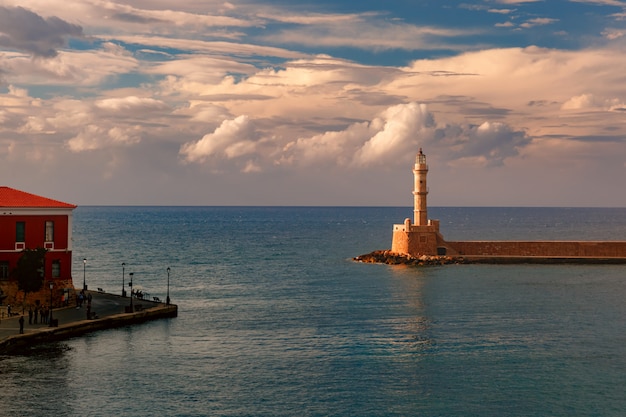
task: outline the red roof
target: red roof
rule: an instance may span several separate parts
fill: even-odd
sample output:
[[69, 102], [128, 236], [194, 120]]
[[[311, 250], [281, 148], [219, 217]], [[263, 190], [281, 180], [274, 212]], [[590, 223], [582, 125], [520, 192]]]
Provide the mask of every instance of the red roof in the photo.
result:
[[64, 208], [73, 209], [78, 206], [71, 204], [39, 196], [4, 186], [0, 186], [0, 207], [21, 208]]

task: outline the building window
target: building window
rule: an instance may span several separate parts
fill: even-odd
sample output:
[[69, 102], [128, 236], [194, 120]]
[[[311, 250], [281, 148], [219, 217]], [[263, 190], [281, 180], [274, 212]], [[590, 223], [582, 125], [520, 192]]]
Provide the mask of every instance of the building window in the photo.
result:
[[16, 222], [16, 242], [25, 242], [25, 222]]
[[0, 261], [0, 279], [5, 280], [9, 278], [9, 262], [7, 261]]
[[45, 224], [45, 242], [53, 242], [54, 240], [54, 222], [52, 221], [46, 221]]
[[61, 275], [61, 269], [60, 260], [53, 260], [52, 265], [52, 269], [51, 274], [52, 272], [52, 278], [59, 278]]

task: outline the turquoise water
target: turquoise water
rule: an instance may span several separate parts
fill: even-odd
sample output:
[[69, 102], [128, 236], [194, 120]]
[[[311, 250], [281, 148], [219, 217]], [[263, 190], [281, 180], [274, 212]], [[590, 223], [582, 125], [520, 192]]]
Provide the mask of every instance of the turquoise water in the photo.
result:
[[[130, 271], [144, 291], [164, 299], [167, 291], [167, 266], [170, 270], [170, 296], [179, 306], [179, 317], [90, 335], [35, 349], [22, 356], [0, 357], [0, 401], [3, 415], [246, 416], [534, 416], [619, 416], [625, 411], [626, 353], [626, 265], [451, 265], [443, 267], [411, 268], [353, 263], [350, 257], [390, 246], [392, 225], [412, 214], [407, 208], [81, 207], [75, 210], [74, 239], [74, 284], [81, 286], [83, 278], [83, 258], [88, 258], [84, 276], [89, 287], [122, 293], [122, 261], [126, 283]], [[429, 217], [441, 219], [442, 233], [449, 239], [626, 239], [626, 209], [490, 208], [432, 208]]]

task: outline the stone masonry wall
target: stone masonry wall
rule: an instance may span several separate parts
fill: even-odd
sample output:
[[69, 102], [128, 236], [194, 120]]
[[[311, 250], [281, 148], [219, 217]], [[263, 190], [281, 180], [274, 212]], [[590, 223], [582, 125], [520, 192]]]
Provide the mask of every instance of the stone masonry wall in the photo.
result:
[[602, 258], [611, 257], [626, 258], [626, 241], [603, 241], [599, 242], [587, 241], [476, 241], [454, 242], [449, 241], [444, 245], [448, 248], [447, 255], [474, 256], [525, 256], [548, 257], [593, 257]]
[[434, 256], [438, 254], [438, 247], [444, 246], [444, 241], [442, 236], [433, 227], [424, 227], [420, 229], [414, 228], [421, 231], [414, 231], [408, 232], [401, 230], [394, 230], [393, 235], [391, 252], [414, 256], [419, 256], [423, 255]]
[[[42, 289], [37, 292], [28, 294], [24, 300], [24, 293], [18, 290], [17, 281], [12, 280], [0, 283], [0, 287], [7, 297], [2, 304], [16, 307], [20, 306], [20, 312], [23, 301], [25, 309], [29, 306], [35, 306], [38, 300], [40, 305], [50, 305], [50, 290], [48, 286], [48, 281], [45, 281]], [[70, 289], [70, 300], [75, 300], [75, 292], [72, 280], [60, 280], [55, 279], [52, 293], [53, 307], [59, 307], [62, 303], [61, 299], [63, 289]]]

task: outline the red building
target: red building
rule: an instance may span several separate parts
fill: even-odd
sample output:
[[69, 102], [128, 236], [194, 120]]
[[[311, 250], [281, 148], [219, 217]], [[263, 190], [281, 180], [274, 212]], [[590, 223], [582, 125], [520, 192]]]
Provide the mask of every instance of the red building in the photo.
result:
[[65, 289], [73, 289], [71, 268], [72, 262], [72, 212], [77, 206], [2, 186], [0, 190], [0, 286], [7, 298], [6, 303], [22, 303], [24, 293], [18, 294], [16, 279], [12, 274], [24, 249], [45, 248], [44, 287], [39, 293], [30, 294], [26, 302], [30, 304], [38, 300], [43, 303], [50, 300], [49, 283], [53, 284], [54, 304], [58, 302]]

